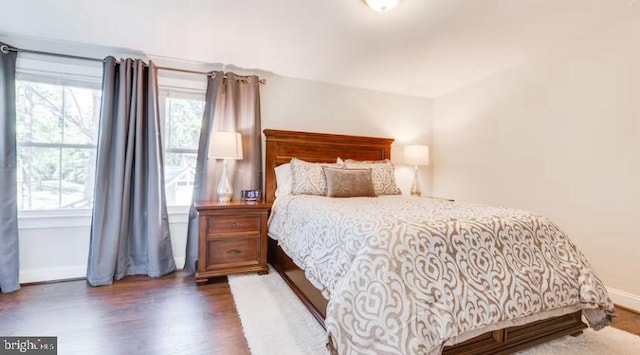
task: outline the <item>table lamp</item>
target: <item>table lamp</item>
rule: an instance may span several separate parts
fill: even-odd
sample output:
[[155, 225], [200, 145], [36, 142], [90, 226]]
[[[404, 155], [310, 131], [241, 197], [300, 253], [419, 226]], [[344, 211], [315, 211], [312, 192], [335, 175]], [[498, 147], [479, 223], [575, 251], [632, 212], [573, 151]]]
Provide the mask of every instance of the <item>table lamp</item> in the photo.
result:
[[414, 176], [412, 186], [410, 192], [412, 196], [421, 196], [421, 190], [418, 173], [418, 166], [428, 166], [430, 162], [429, 157], [429, 147], [426, 145], [410, 145], [405, 147], [404, 154], [404, 162], [409, 165], [414, 165]]
[[229, 180], [227, 171], [228, 159], [238, 160], [243, 159], [243, 154], [241, 134], [236, 132], [217, 131], [212, 133], [210, 139], [209, 154], [208, 158], [219, 159], [224, 159], [222, 173], [219, 184], [217, 188], [217, 201], [220, 203], [229, 203], [233, 194], [233, 188]]

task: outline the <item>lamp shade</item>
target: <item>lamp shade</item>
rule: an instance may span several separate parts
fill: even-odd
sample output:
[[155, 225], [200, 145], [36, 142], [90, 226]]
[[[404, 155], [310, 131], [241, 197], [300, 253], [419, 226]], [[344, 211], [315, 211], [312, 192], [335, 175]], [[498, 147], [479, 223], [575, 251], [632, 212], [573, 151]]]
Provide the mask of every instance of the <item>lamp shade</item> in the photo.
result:
[[242, 139], [241, 134], [236, 132], [216, 131], [211, 134], [210, 141], [208, 158], [221, 159], [243, 159]]
[[369, 7], [375, 11], [380, 12], [384, 12], [388, 11], [392, 9], [398, 4], [399, 0], [365, 0], [365, 1]]
[[429, 165], [430, 161], [429, 156], [429, 147], [426, 145], [410, 145], [405, 147], [404, 152], [404, 160], [405, 164], [412, 165], [421, 166], [425, 166]]

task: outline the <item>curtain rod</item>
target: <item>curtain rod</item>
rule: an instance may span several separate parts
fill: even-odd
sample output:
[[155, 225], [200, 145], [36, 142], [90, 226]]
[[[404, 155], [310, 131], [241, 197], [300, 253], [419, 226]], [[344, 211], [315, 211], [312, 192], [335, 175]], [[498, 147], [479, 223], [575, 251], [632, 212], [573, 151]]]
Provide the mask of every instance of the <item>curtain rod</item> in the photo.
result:
[[[104, 62], [104, 59], [66, 54], [52, 52], [48, 52], [35, 50], [14, 48], [7, 45], [0, 45], [0, 52], [7, 54], [10, 52], [20, 52], [39, 55], [53, 56], [81, 60], [97, 62]], [[207, 72], [176, 68], [160, 66], [155, 67], [159, 70], [163, 70], [195, 74], [210, 76], [214, 76], [215, 74], [213, 71]], [[259, 79], [259, 84], [266, 84], [266, 79]], [[238, 76], [242, 78], [247, 76]]]

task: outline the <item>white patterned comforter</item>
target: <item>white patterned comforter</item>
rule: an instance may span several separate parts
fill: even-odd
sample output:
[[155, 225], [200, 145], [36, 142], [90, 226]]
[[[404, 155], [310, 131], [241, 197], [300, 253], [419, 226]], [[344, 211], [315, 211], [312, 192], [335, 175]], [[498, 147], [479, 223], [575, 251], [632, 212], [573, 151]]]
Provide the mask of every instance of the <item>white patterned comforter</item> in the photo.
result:
[[609, 324], [613, 312], [613, 305], [603, 285], [583, 255], [559, 228], [546, 218], [526, 211], [402, 196], [382, 196], [375, 198], [331, 198], [315, 196], [288, 195], [279, 198], [273, 208], [269, 228], [269, 234], [305, 273], [307, 277], [329, 299], [326, 322], [330, 351], [341, 354], [419, 354], [440, 353], [443, 346], [460, 341], [462, 335], [531, 316], [570, 307], [590, 309], [586, 314], [592, 327], [598, 329]]

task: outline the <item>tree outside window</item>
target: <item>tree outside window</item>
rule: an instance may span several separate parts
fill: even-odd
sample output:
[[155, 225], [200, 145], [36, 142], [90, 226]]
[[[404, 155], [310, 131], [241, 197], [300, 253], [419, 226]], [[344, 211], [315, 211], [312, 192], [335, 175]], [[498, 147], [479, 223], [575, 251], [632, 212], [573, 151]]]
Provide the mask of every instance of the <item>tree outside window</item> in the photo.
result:
[[[92, 208], [95, 174], [95, 165], [101, 98], [101, 91], [96, 84], [47, 78], [28, 75], [22, 75], [16, 83], [18, 178], [18, 207], [19, 211], [70, 209], [88, 209]], [[200, 129], [204, 107], [204, 99], [202, 93], [195, 93], [164, 90], [162, 94], [161, 114], [165, 153], [165, 183], [168, 205], [189, 206], [191, 201]]]
[[35, 81], [28, 77], [16, 81], [16, 124], [18, 163], [18, 210], [83, 209], [91, 208], [93, 196], [96, 148], [101, 92], [94, 84], [61, 81], [47, 82]]

